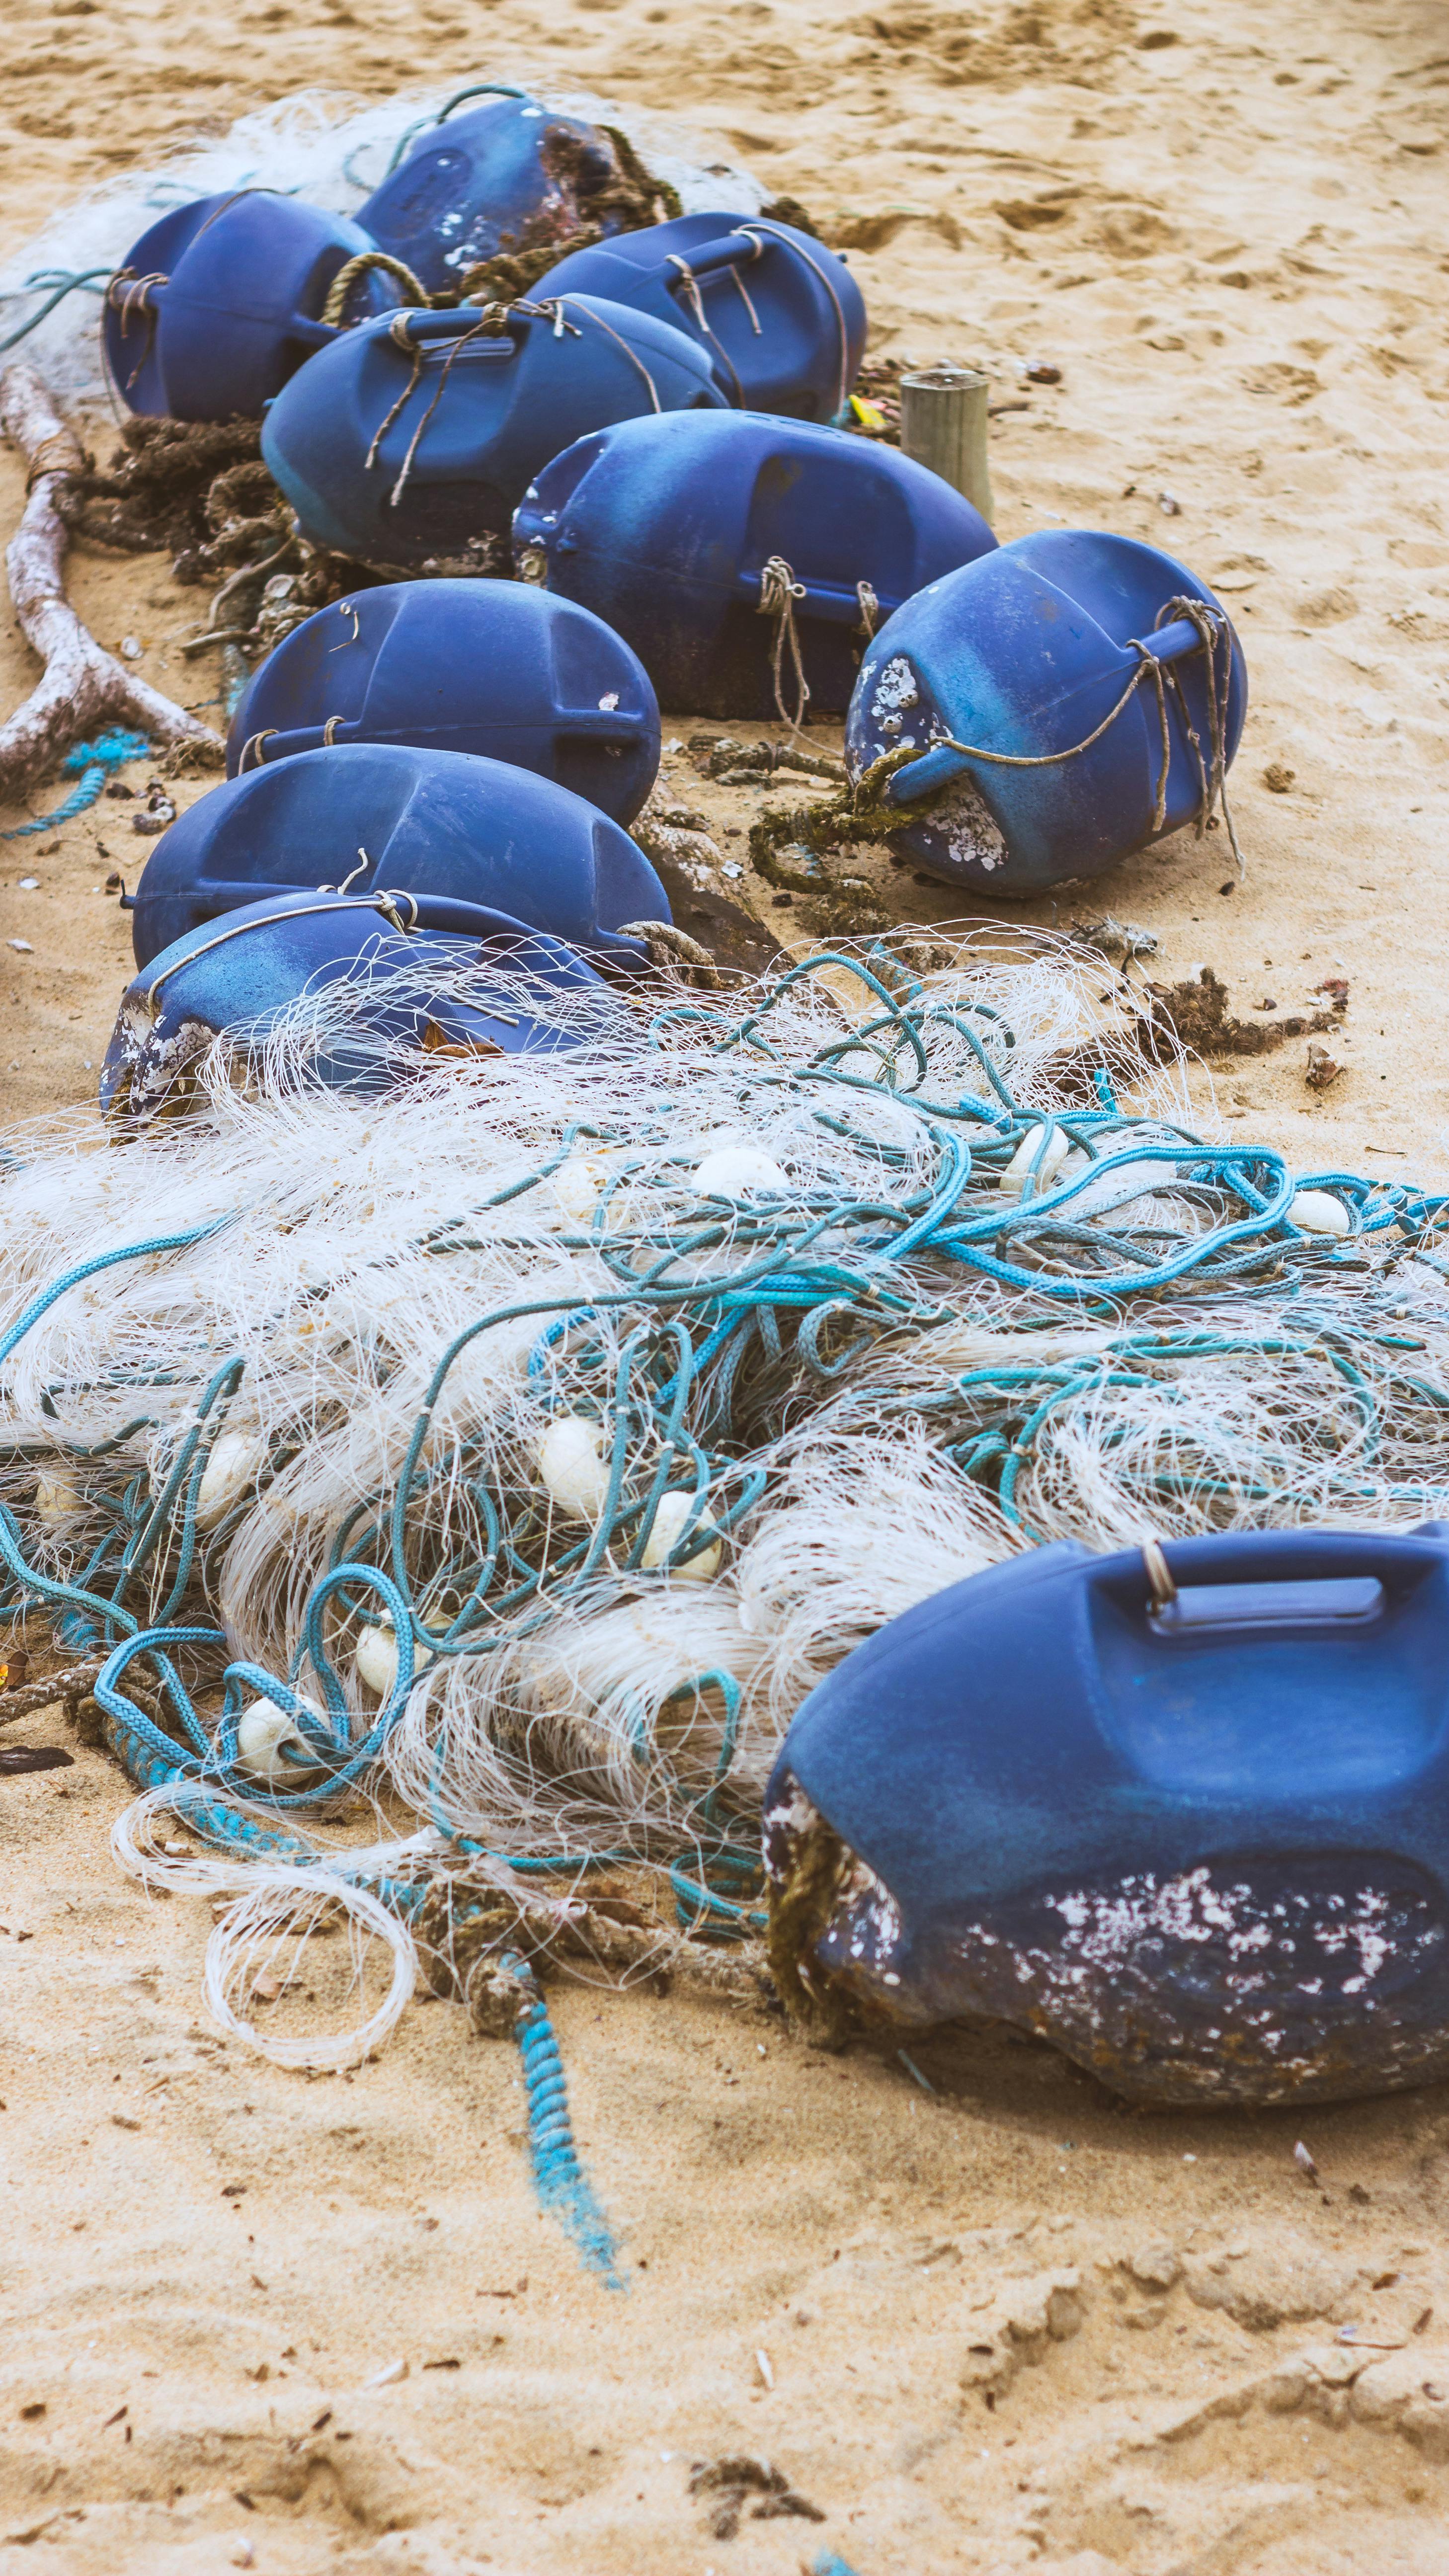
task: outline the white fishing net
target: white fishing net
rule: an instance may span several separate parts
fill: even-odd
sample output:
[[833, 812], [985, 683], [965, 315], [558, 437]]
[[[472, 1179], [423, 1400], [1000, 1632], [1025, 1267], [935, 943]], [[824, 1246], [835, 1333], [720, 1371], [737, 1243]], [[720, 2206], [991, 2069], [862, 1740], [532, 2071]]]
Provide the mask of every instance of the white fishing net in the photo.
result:
[[[141, 1625], [219, 1631], [182, 1654], [202, 1749], [181, 1745], [122, 1848], [152, 1879], [203, 1865], [157, 1856], [152, 1819], [222, 1799], [292, 1838], [289, 1849], [214, 1850], [204, 1867], [277, 1887], [220, 1931], [212, 1978], [234, 2000], [294, 1906], [430, 1868], [472, 1846], [491, 1870], [608, 1854], [701, 1878], [722, 1850], [737, 1873], [781, 1737], [807, 1689], [874, 1628], [953, 1581], [1044, 1539], [1132, 1547], [1148, 1536], [1311, 1520], [1370, 1525], [1429, 1517], [1449, 1488], [1449, 1315], [1427, 1201], [1344, 1182], [1335, 1201], [1348, 1237], [1297, 1227], [1281, 1159], [1192, 1129], [1183, 1067], [1133, 999], [1103, 997], [1100, 963], [1043, 934], [990, 932], [925, 970], [907, 938], [774, 989], [554, 1001], [559, 1024], [585, 1013], [576, 1050], [489, 1060], [377, 1048], [371, 1097], [318, 1086], [316, 1053], [347, 1021], [365, 1052], [366, 995], [334, 988], [251, 1048], [217, 1041], [193, 1073], [190, 1115], [108, 1135], [83, 1116], [16, 1137], [0, 1194], [0, 1334], [33, 1315], [2, 1363], [10, 1565], [52, 1585], [80, 1640], [107, 1631], [103, 1603]], [[271, 1705], [272, 1736], [246, 1744], [220, 1690], [223, 1664], [251, 1666], [241, 1699]], [[344, 2053], [407, 1998], [402, 1965], [354, 2032], [305, 2044]], [[367, 1864], [353, 1848], [357, 1810], [401, 1859]]]

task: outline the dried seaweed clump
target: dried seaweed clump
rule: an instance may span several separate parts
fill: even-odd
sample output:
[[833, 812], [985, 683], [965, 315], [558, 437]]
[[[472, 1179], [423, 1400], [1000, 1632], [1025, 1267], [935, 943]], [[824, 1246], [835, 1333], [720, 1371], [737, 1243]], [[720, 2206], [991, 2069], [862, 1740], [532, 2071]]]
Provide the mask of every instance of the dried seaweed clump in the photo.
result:
[[1183, 1046], [1205, 1058], [1228, 1056], [1261, 1056], [1275, 1051], [1290, 1038], [1319, 1035], [1334, 1028], [1347, 1006], [1348, 986], [1335, 979], [1323, 988], [1332, 998], [1333, 1009], [1307, 1014], [1293, 1014], [1261, 1022], [1240, 1020], [1231, 1014], [1227, 986], [1211, 967], [1204, 965], [1197, 975], [1172, 986], [1149, 984], [1151, 1014], [1145, 1051], [1153, 1055], [1152, 1035], [1155, 1031], [1162, 1044], [1154, 1060], [1169, 1061]]

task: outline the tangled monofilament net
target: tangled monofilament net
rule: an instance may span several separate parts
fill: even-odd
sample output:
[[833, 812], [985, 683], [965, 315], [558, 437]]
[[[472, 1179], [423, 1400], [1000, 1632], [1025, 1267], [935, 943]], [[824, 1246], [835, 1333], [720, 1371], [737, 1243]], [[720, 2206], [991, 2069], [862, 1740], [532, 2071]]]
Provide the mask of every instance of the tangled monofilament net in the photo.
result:
[[[1192, 1134], [1181, 1067], [1150, 1061], [1129, 1001], [1101, 1002], [1100, 967], [1040, 933], [992, 934], [921, 974], [907, 937], [726, 994], [553, 996], [549, 1011], [575, 1047], [499, 1060], [409, 1053], [368, 1040], [366, 988], [328, 988], [251, 1050], [217, 1045], [193, 1072], [192, 1114], [107, 1139], [88, 1119], [19, 1139], [3, 1188], [4, 1546], [21, 1604], [44, 1601], [70, 1647], [118, 1650], [98, 1689], [117, 1746], [147, 1789], [119, 1847], [142, 1874], [243, 1890], [215, 1940], [209, 1981], [230, 2015], [267, 1947], [325, 1900], [370, 1935], [385, 1912], [393, 1983], [355, 2031], [272, 2043], [316, 2064], [371, 2046], [407, 2000], [410, 1913], [438, 1884], [515, 1889], [540, 1872], [570, 1883], [603, 1854], [672, 1879], [688, 1920], [748, 1926], [758, 1802], [783, 1732], [808, 1688], [878, 1625], [959, 1577], [1045, 1538], [1104, 1544], [1305, 1520], [1371, 1524], [1428, 1517], [1449, 1487], [1449, 1305], [1430, 1242], [1443, 1205], [1402, 1189], [1319, 1175], [1345, 1236], [1304, 1231], [1313, 1207], [1269, 1150]], [[292, 1770], [247, 1749], [245, 1709], [261, 1701], [291, 1738]], [[363, 1097], [321, 1087], [315, 1067], [343, 1041], [379, 1086]], [[184, 1814], [202, 1852], [168, 1862], [149, 1841], [158, 1813]]]

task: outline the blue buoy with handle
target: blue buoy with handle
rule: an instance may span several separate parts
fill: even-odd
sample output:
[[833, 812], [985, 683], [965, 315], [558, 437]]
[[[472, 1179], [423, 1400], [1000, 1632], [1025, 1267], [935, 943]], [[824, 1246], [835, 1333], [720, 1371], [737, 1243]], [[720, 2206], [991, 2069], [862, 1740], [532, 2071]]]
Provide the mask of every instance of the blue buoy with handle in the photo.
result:
[[405, 262], [430, 294], [461, 285], [473, 265], [552, 237], [563, 246], [583, 225], [611, 232], [620, 218], [607, 201], [619, 174], [617, 150], [609, 134], [585, 120], [551, 111], [539, 99], [516, 87], [490, 82], [474, 84], [455, 95], [438, 116], [405, 135], [387, 175], [358, 212], [357, 222], [380, 247]]
[[381, 570], [473, 574], [504, 567], [511, 517], [529, 484], [551, 457], [591, 430], [637, 415], [724, 407], [706, 353], [674, 326], [597, 298], [571, 295], [556, 301], [404, 312], [346, 333], [287, 386], [266, 416], [262, 454], [309, 540]]
[[345, 287], [338, 321], [323, 319], [330, 293], [344, 266], [376, 247], [358, 225], [293, 197], [265, 189], [249, 188], [200, 199], [167, 212], [135, 243], [108, 285], [102, 325], [107, 366], [114, 388], [133, 412], [199, 422], [260, 417], [266, 404], [315, 352], [338, 340], [341, 328], [399, 305], [404, 291], [383, 267], [360, 269]]
[[1031, 534], [925, 587], [875, 637], [861, 667], [847, 718], [846, 759], [850, 778], [900, 813], [897, 846], [942, 881], [1009, 897], [1035, 894], [1067, 877], [1091, 877], [1145, 844], [1195, 821], [1204, 829], [1220, 806], [1234, 858], [1238, 853], [1226, 801], [1226, 776], [1241, 737], [1248, 699], [1240, 640], [1219, 601], [1186, 566], [1152, 546], [1112, 534], [1064, 529]]
[[141, 1124], [156, 1116], [183, 1116], [195, 1097], [198, 1065], [217, 1037], [245, 1050], [262, 1048], [284, 1018], [306, 1000], [346, 1000], [335, 988], [353, 986], [352, 1008], [328, 1015], [305, 1049], [310, 1078], [326, 1087], [371, 1093], [395, 1087], [403, 1048], [483, 1057], [559, 1051], [577, 1044], [591, 994], [605, 1000], [603, 981], [580, 955], [531, 926], [480, 906], [381, 891], [375, 894], [294, 893], [245, 906], [191, 931], [151, 958], [126, 989], [102, 1069], [99, 1094], [105, 1114]]
[[300, 751], [290, 758], [251, 767], [198, 798], [156, 841], [132, 899], [134, 954], [141, 967], [199, 926], [259, 901], [346, 892], [367, 900], [388, 892], [449, 905], [452, 927], [463, 932], [476, 911], [481, 925], [500, 912], [630, 972], [648, 962], [645, 947], [622, 933], [626, 923], [669, 923], [668, 899], [646, 856], [621, 826], [554, 781], [492, 759], [389, 743], [355, 743]]
[[660, 726], [657, 698], [638, 656], [602, 620], [580, 606], [516, 582], [436, 578], [356, 591], [316, 612], [284, 638], [260, 665], [232, 719], [226, 757], [229, 776], [327, 744], [386, 743], [486, 756], [539, 773], [626, 825], [645, 803], [659, 767]]
[[997, 540], [971, 504], [937, 477], [894, 450], [832, 428], [728, 409], [635, 419], [599, 429], [560, 453], [537, 476], [513, 519], [514, 564], [523, 577], [595, 611], [637, 651], [665, 708], [724, 718], [798, 718], [806, 708], [837, 713], [847, 705], [872, 634], [923, 586], [994, 550]]
[[737, 407], [827, 424], [843, 413], [864, 352], [867, 324], [864, 298], [846, 262], [820, 239], [774, 218], [703, 212], [627, 233], [568, 253], [531, 290], [541, 298], [568, 291], [603, 296], [684, 329], [707, 351], [726, 398]]
[[1117, 2091], [1152, 2103], [1209, 2106], [1341, 2099], [1441, 2080], [1449, 2070], [1449, 1523], [1428, 1522], [1411, 1531], [1291, 1528], [1247, 1531], [1095, 1555], [1075, 1543], [1052, 1544], [965, 1579], [896, 1619], [837, 1666], [797, 1711], [765, 1798], [775, 1976], [802, 2012], [834, 2003], [894, 2031], [980, 2014], [1035, 2031]]

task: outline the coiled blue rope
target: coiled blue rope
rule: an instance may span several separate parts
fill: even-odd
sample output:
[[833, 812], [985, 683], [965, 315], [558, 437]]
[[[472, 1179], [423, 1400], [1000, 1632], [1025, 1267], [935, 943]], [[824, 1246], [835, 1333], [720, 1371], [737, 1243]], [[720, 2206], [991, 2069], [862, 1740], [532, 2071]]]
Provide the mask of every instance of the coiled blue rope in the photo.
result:
[[1, 833], [0, 839], [7, 840], [36, 835], [66, 823], [96, 803], [111, 773], [147, 754], [152, 748], [146, 735], [113, 728], [97, 738], [94, 743], [77, 745], [63, 758], [62, 772], [79, 775], [79, 783], [53, 812]]
[[515, 2027], [527, 2097], [530, 2144], [536, 2189], [541, 2206], [556, 2215], [579, 2249], [585, 2262], [613, 2289], [624, 2290], [612, 2233], [579, 2162], [568, 2105], [566, 2081], [560, 2051], [544, 2001], [523, 1961], [508, 1953], [501, 1962], [532, 1994]]

